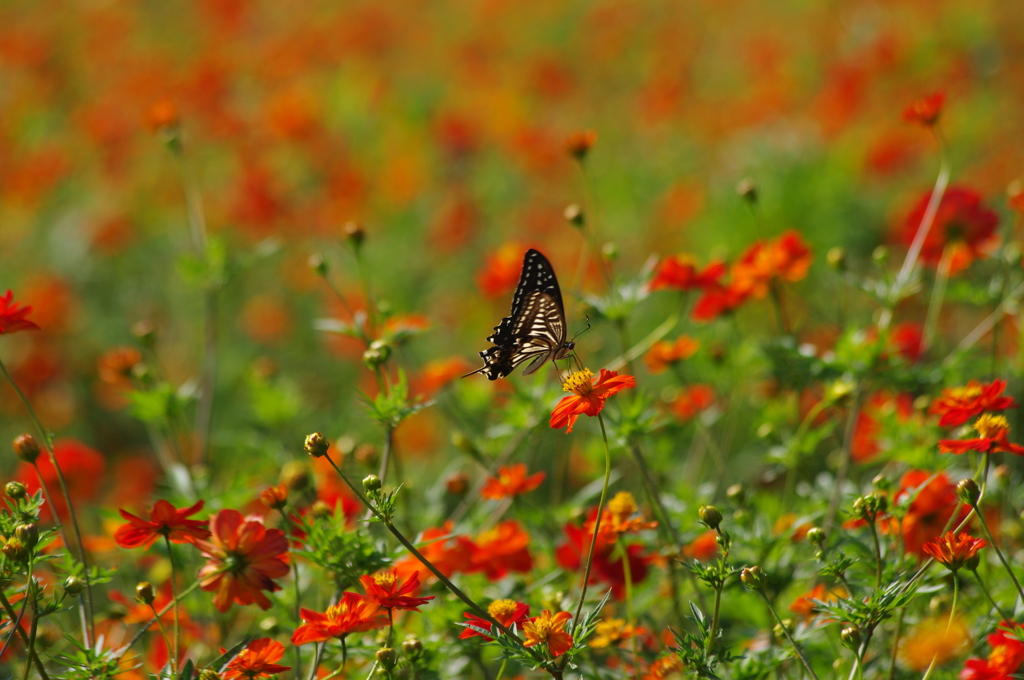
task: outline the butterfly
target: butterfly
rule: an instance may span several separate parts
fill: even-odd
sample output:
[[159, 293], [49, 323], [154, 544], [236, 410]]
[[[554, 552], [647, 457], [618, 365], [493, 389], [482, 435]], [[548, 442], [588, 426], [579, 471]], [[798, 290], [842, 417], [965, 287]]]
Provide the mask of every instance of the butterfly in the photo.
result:
[[553, 361], [570, 355], [576, 344], [567, 340], [566, 321], [560, 289], [553, 269], [546, 257], [536, 250], [530, 249], [525, 254], [520, 278], [513, 297], [510, 315], [504, 318], [487, 339], [493, 346], [479, 353], [486, 365], [462, 377], [484, 372], [491, 381], [508, 376], [518, 365], [532, 359], [532, 363], [523, 371], [523, 376], [535, 373], [549, 358]]

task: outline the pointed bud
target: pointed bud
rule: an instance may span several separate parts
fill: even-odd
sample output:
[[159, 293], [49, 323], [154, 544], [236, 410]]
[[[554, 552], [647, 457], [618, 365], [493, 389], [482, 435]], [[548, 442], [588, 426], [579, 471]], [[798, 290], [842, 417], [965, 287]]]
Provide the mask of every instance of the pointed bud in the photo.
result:
[[376, 446], [370, 443], [363, 443], [354, 448], [353, 455], [357, 463], [371, 469], [377, 469], [379, 462], [379, 458]]
[[973, 507], [976, 506], [980, 496], [980, 491], [973, 479], [969, 478], [960, 481], [956, 487], [956, 492], [959, 499], [963, 502]]
[[33, 548], [38, 541], [39, 535], [38, 528], [35, 523], [19, 524], [15, 529], [15, 535], [27, 549]]
[[742, 199], [751, 204], [757, 203], [759, 195], [756, 184], [750, 178], [745, 178], [738, 183], [736, 187], [736, 192]]
[[469, 485], [469, 477], [462, 471], [454, 473], [448, 477], [445, 483], [447, 493], [456, 496], [462, 496], [468, 491]]
[[807, 539], [814, 545], [820, 546], [824, 543], [826, 536], [824, 530], [819, 527], [813, 527], [807, 531]]
[[10, 537], [0, 549], [7, 558], [14, 562], [21, 562], [27, 558], [28, 552], [23, 543], [16, 537]]
[[377, 650], [376, 655], [376, 660], [384, 669], [391, 670], [396, 665], [398, 656], [396, 650], [390, 647], [384, 647]]
[[566, 221], [576, 228], [583, 228], [585, 224], [585, 216], [583, 210], [579, 205], [574, 203], [567, 206], [564, 210], [563, 215]]
[[367, 350], [364, 351], [362, 359], [367, 368], [373, 370], [385, 363], [389, 359], [391, 352], [391, 347], [385, 340], [377, 339], [372, 342]]
[[20, 482], [13, 481], [7, 483], [4, 488], [7, 496], [14, 500], [19, 500], [23, 499], [28, 495], [25, 486]]
[[315, 520], [321, 520], [330, 518], [333, 514], [333, 510], [329, 504], [322, 500], [316, 500], [310, 507], [310, 515]]
[[369, 474], [362, 481], [363, 489], [369, 494], [377, 492], [381, 489], [382, 485], [380, 478], [374, 474]]
[[851, 626], [842, 629], [841, 634], [841, 641], [844, 646], [852, 650], [857, 650], [860, 646], [862, 639], [861, 633], [857, 627]]
[[885, 265], [888, 259], [888, 249], [884, 246], [877, 246], [872, 252], [872, 258], [876, 265], [881, 266]]
[[742, 505], [746, 498], [746, 491], [744, 485], [736, 483], [730, 486], [726, 490], [726, 497], [732, 502], [738, 505]]
[[349, 221], [344, 225], [343, 230], [346, 239], [355, 252], [359, 252], [365, 240], [365, 231], [356, 221]]
[[32, 435], [27, 433], [17, 436], [13, 441], [12, 446], [18, 458], [26, 463], [34, 464], [40, 453], [40, 448], [37, 442]]
[[402, 644], [402, 649], [405, 654], [413, 657], [418, 656], [423, 649], [423, 646], [419, 639], [412, 637], [406, 639]]
[[328, 264], [321, 254], [312, 254], [307, 261], [307, 265], [318, 275], [322, 277], [328, 273], [329, 269]]
[[85, 585], [83, 579], [77, 576], [69, 576], [64, 581], [63, 586], [66, 594], [73, 597], [78, 596], [84, 589]]
[[841, 272], [846, 270], [846, 252], [843, 248], [836, 246], [827, 251], [826, 258], [827, 264], [833, 269]]
[[721, 513], [716, 507], [709, 505], [699, 507], [698, 515], [702, 523], [709, 528], [717, 531], [723, 518]]
[[310, 455], [314, 457], [321, 457], [328, 453], [329, 443], [321, 432], [316, 432], [307, 436], [305, 440], [304, 447], [305, 451]]
[[147, 605], [151, 605], [155, 598], [153, 587], [149, 582], [144, 581], [137, 584], [135, 591], [135, 596], [137, 600]]
[[745, 568], [741, 571], [740, 578], [741, 582], [751, 590], [760, 590], [763, 588], [764, 576], [759, 566], [754, 566]]
[[145, 347], [153, 347], [157, 339], [157, 333], [153, 324], [149, 321], [143, 320], [132, 325], [131, 332], [138, 342]]
[[214, 669], [209, 668], [201, 670], [198, 676], [199, 680], [220, 680], [220, 676]]

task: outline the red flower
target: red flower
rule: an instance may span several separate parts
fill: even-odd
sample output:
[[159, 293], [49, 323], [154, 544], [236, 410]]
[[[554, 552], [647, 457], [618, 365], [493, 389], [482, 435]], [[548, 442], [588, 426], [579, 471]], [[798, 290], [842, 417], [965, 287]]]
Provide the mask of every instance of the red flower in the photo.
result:
[[476, 276], [478, 286], [483, 294], [487, 297], [495, 297], [503, 295], [515, 288], [520, 277], [523, 257], [523, 253], [526, 249], [522, 244], [512, 242], [503, 245], [485, 257], [485, 263]]
[[572, 647], [573, 641], [572, 636], [564, 631], [565, 625], [572, 617], [571, 613], [563, 611], [554, 615], [548, 610], [543, 610], [541, 615], [532, 619], [523, 625], [523, 631], [525, 639], [524, 646], [529, 647], [546, 643], [553, 657], [557, 657], [563, 654]]
[[[453, 535], [454, 524], [449, 520], [441, 527], [430, 527], [421, 534], [419, 549], [422, 555], [447, 577], [459, 571], [465, 571], [471, 563], [476, 546], [472, 540], [465, 536]], [[408, 555], [392, 564], [400, 578], [411, 578], [412, 574], [417, 574], [423, 579], [434, 577], [413, 555]]]
[[602, 368], [597, 382], [593, 382], [593, 374], [587, 369], [570, 374], [563, 383], [563, 391], [575, 393], [563, 398], [556, 406], [550, 419], [550, 427], [556, 429], [567, 427], [567, 433], [571, 432], [574, 424], [581, 413], [592, 417], [598, 415], [603, 408], [607, 398], [624, 389], [636, 387], [634, 376], [624, 375], [620, 376], [615, 372]]
[[148, 550], [160, 537], [167, 536], [172, 543], [189, 543], [196, 539], [205, 539], [211, 535], [205, 521], [191, 520], [186, 518], [200, 511], [204, 505], [204, 501], [200, 500], [191, 507], [179, 510], [165, 500], [158, 500], [152, 510], [148, 521], [119, 508], [119, 513], [129, 523], [119, 527], [114, 534], [114, 540], [123, 548], [141, 547]]
[[[616, 545], [602, 540], [603, 532], [595, 549], [590, 578], [591, 583], [605, 583], [611, 586], [613, 595], [617, 599], [622, 599], [625, 592], [625, 571], [621, 554], [616, 551]], [[576, 572], [582, 568], [590, 549], [592, 532], [571, 523], [565, 525], [564, 530], [568, 541], [556, 548], [556, 559], [562, 568]], [[636, 543], [626, 546], [632, 584], [640, 583], [647, 576], [649, 559], [643, 555], [643, 546]], [[591, 511], [592, 517], [596, 515], [596, 507]]]
[[719, 260], [712, 261], [702, 270], [698, 271], [696, 261], [693, 257], [686, 254], [666, 257], [661, 263], [654, 277], [649, 284], [649, 290], [654, 291], [669, 288], [686, 291], [696, 289], [705, 289], [718, 285], [719, 281], [727, 270], [726, 264]]
[[1024, 447], [1009, 442], [1007, 438], [1009, 430], [1009, 425], [1005, 417], [986, 413], [979, 417], [974, 426], [980, 437], [976, 439], [958, 440], [939, 440], [939, 448], [941, 452], [960, 455], [969, 451], [977, 451], [983, 453], [997, 453], [1006, 452], [1024, 456]]
[[709, 562], [719, 553], [718, 532], [712, 529], [708, 529], [699, 535], [692, 541], [688, 545], [683, 547], [682, 554], [687, 558], [702, 562]]
[[0, 335], [9, 334], [24, 330], [38, 330], [39, 326], [25, 318], [32, 310], [31, 306], [19, 307], [19, 303], [13, 302], [13, 293], [9, 288], [5, 295], [0, 297]]
[[409, 594], [417, 592], [420, 586], [419, 575], [415, 572], [403, 585], [394, 571], [384, 571], [373, 575], [365, 575], [360, 577], [360, 581], [368, 597], [378, 602], [381, 607], [392, 609], [420, 611], [418, 607], [427, 604], [435, 596], [421, 597], [414, 597]]
[[978, 551], [987, 544], [983, 539], [976, 539], [965, 533], [956, 534], [951, 530], [944, 535], [926, 543], [922, 547], [923, 552], [929, 555], [942, 564], [954, 571], [962, 567], [976, 555]]
[[987, 641], [992, 649], [987, 659], [973, 658], [966, 661], [965, 666], [959, 676], [960, 680], [1012, 680], [1016, 672], [1024, 662], [1024, 643], [1020, 639], [1021, 627], [1014, 623], [1007, 622], [1001, 624], [1012, 632], [1013, 638], [1002, 630], [998, 630], [987, 637]]
[[483, 572], [490, 581], [497, 581], [511, 572], [524, 573], [533, 568], [533, 559], [529, 551], [530, 535], [519, 523], [513, 520], [501, 521], [495, 528], [483, 532], [477, 537], [470, 561], [464, 570], [470, 573]]
[[537, 488], [547, 475], [542, 471], [526, 477], [527, 466], [521, 463], [510, 466], [503, 466], [499, 468], [497, 477], [490, 477], [481, 491], [481, 496], [486, 499], [497, 500], [524, 494]]
[[564, 142], [564, 147], [567, 153], [578, 161], [582, 161], [586, 157], [598, 137], [594, 131], [583, 131], [569, 135]]
[[841, 586], [837, 586], [830, 590], [826, 588], [825, 584], [819, 583], [813, 589], [796, 599], [790, 607], [790, 611], [808, 619], [815, 615], [819, 610], [819, 605], [814, 601], [833, 602], [839, 599], [848, 597], [849, 593]]
[[272, 676], [290, 670], [291, 667], [279, 665], [275, 662], [282, 660], [285, 650], [283, 644], [269, 638], [261, 638], [252, 641], [229, 663], [221, 676], [226, 680], [232, 680], [236, 678], [244, 678], [251, 680]]
[[[507, 628], [511, 628], [514, 625], [520, 626], [527, 621], [529, 614], [529, 608], [527, 604], [507, 599], [493, 601], [488, 607], [488, 613], [497, 621]], [[492, 632], [492, 624], [488, 621], [469, 613], [464, 613], [469, 625]], [[478, 636], [488, 639], [491, 638], [469, 627], [465, 627], [459, 637], [461, 639], [467, 639], [471, 637]]]
[[[96, 495], [102, 481], [106, 465], [103, 454], [74, 439], [64, 439], [54, 443], [53, 452], [66, 480], [72, 503], [76, 505], [89, 501]], [[56, 492], [59, 488], [57, 473], [48, 455], [42, 455], [35, 461], [38, 468], [38, 475], [31, 464], [22, 462], [15, 471], [14, 480], [23, 483], [29, 493], [36, 493], [40, 488], [40, 476], [51, 491], [52, 509], [47, 505], [42, 506], [41, 515], [45, 518], [53, 517], [52, 512], [56, 512], [59, 523], [68, 519], [68, 510], [62, 493]]]
[[684, 389], [669, 406], [674, 415], [683, 421], [690, 421], [697, 415], [713, 405], [715, 398], [715, 391], [711, 386], [704, 384], [693, 384]]
[[795, 282], [805, 278], [811, 263], [811, 250], [796, 230], [785, 231], [778, 239], [766, 243], [756, 241], [732, 267], [733, 286], [739, 291], [762, 300], [767, 296], [774, 279], [783, 279], [790, 282]]
[[[598, 540], [599, 544], [613, 544], [624, 534], [657, 528], [657, 522], [647, 522], [639, 512], [635, 499], [631, 493], [624, 491], [617, 493], [607, 504], [603, 512], [599, 530], [600, 534]], [[593, 516], [585, 525], [586, 530], [592, 533], [596, 520], [596, 511]]]
[[237, 510], [225, 509], [212, 516], [209, 525], [212, 534], [209, 541], [195, 540], [195, 544], [208, 561], [200, 570], [198, 576], [204, 591], [216, 591], [213, 602], [219, 611], [226, 612], [233, 602], [241, 605], [256, 604], [265, 610], [270, 608], [271, 602], [261, 591], [266, 590], [272, 592], [281, 588], [273, 579], [280, 578], [288, 574], [288, 541], [283, 531], [276, 529], [266, 529], [260, 519], [243, 518]]
[[700, 342], [684, 334], [678, 337], [675, 342], [657, 341], [644, 356], [644, 361], [651, 374], [658, 374], [663, 372], [669, 367], [692, 356], [700, 347]]
[[1000, 411], [1017, 407], [1012, 397], [1003, 395], [1007, 381], [997, 379], [986, 385], [973, 380], [968, 382], [966, 386], [944, 389], [940, 395], [930, 406], [929, 413], [940, 416], [939, 425], [946, 427], [955, 427], [963, 424], [973, 417], [984, 412]]
[[727, 287], [719, 284], [706, 288], [704, 294], [697, 300], [691, 312], [691, 318], [696, 321], [706, 322], [714, 320], [723, 315], [731, 312], [740, 307], [750, 295], [749, 289], [742, 289], [731, 282]]
[[[942, 196], [933, 223], [924, 240], [920, 255], [921, 261], [932, 266], [938, 266], [947, 247], [952, 247], [949, 264], [951, 275], [962, 271], [975, 259], [983, 258], [998, 242], [997, 227], [1000, 220], [995, 212], [982, 205], [980, 195], [974, 190], [959, 186], [950, 186]], [[901, 236], [903, 242], [908, 246], [912, 243], [919, 228], [931, 197], [930, 192], [920, 198], [906, 218]]]
[[937, 122], [941, 113], [945, 98], [944, 92], [937, 92], [930, 95], [914, 101], [905, 109], [902, 115], [904, 121], [921, 125], [925, 127], [933, 127]]
[[[905, 551], [923, 557], [923, 543], [942, 533], [957, 507], [957, 497], [954, 485], [945, 473], [934, 474], [924, 470], [910, 470], [900, 479], [900, 488], [893, 499], [898, 504], [908, 495], [914, 495], [901, 524], [894, 519], [881, 525], [885, 531], [899, 530], [902, 534]], [[963, 520], [970, 510], [962, 507], [960, 512], [953, 520], [954, 525]]]
[[292, 644], [301, 645], [310, 642], [324, 642], [333, 638], [343, 638], [352, 632], [363, 632], [388, 626], [388, 617], [375, 600], [350, 592], [345, 592], [337, 605], [329, 606], [324, 614], [305, 609], [300, 609], [301, 618], [305, 622], [294, 631], [292, 638]]

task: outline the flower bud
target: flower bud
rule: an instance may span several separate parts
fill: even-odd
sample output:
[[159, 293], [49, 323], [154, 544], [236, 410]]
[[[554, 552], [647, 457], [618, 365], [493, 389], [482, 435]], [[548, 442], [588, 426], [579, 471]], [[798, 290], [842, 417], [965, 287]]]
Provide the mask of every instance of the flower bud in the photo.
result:
[[958, 498], [963, 502], [973, 507], [976, 505], [980, 497], [980, 490], [972, 478], [967, 478], [960, 481], [956, 487], [956, 493]]
[[346, 239], [352, 248], [358, 252], [365, 241], [365, 232], [361, 225], [354, 221], [348, 221], [343, 227], [343, 231]]
[[329, 443], [322, 433], [316, 432], [309, 435], [305, 438], [304, 448], [307, 453], [314, 457], [321, 457], [328, 453]]
[[891, 480], [883, 474], [880, 473], [872, 479], [872, 484], [875, 489], [881, 492], [886, 492], [891, 490], [893, 485]]
[[376, 469], [379, 464], [379, 456], [376, 446], [371, 443], [363, 443], [354, 448], [353, 455], [357, 463], [371, 469]]
[[701, 522], [709, 528], [716, 530], [718, 529], [723, 518], [721, 513], [716, 507], [709, 505], [704, 505], [699, 508], [698, 513]]
[[269, 508], [281, 511], [287, 505], [288, 489], [284, 484], [270, 487], [261, 492], [260, 497], [262, 504]]
[[746, 498], [746, 491], [743, 485], [737, 483], [730, 486], [726, 489], [726, 498], [737, 505], [742, 505]]
[[757, 203], [759, 195], [757, 187], [752, 179], [745, 178], [736, 185], [736, 192], [742, 199], [751, 204]]
[[12, 537], [7, 539], [0, 551], [9, 559], [14, 562], [20, 562], [26, 559], [28, 555], [28, 551], [18, 537]]
[[567, 153], [572, 157], [579, 162], [583, 162], [596, 140], [596, 133], [592, 131], [585, 131], [572, 134], [565, 140], [565, 148]]
[[321, 277], [326, 276], [329, 270], [329, 266], [327, 262], [321, 254], [311, 254], [307, 261], [307, 264], [311, 270]]
[[40, 453], [40, 448], [37, 442], [32, 435], [26, 433], [18, 436], [14, 439], [12, 444], [14, 451], [19, 459], [30, 464], [34, 464]]
[[316, 500], [310, 507], [310, 514], [314, 520], [321, 520], [329, 518], [333, 515], [333, 510], [329, 504], [322, 500]]
[[21, 500], [27, 496], [27, 492], [25, 486], [20, 482], [13, 481], [7, 483], [4, 488], [7, 496], [14, 500]]
[[447, 493], [456, 496], [462, 496], [468, 491], [469, 485], [469, 477], [462, 471], [454, 473], [448, 477], [445, 483]]
[[826, 535], [823, 529], [819, 527], [813, 527], [807, 531], [807, 539], [813, 544], [819, 546], [823, 544], [826, 538]]
[[842, 629], [840, 635], [842, 644], [849, 649], [853, 650], [857, 650], [860, 646], [862, 640], [862, 636], [858, 628], [854, 626], [849, 626]]
[[149, 321], [143, 320], [132, 325], [131, 332], [141, 345], [145, 347], [151, 347], [155, 345], [157, 337], [157, 333], [153, 324]]
[[888, 261], [888, 249], [884, 246], [879, 245], [872, 252], [872, 258], [876, 265], [883, 266]]
[[743, 584], [752, 590], [761, 590], [763, 586], [764, 576], [759, 566], [754, 566], [745, 568], [741, 572], [740, 579]]
[[283, 465], [279, 477], [279, 483], [283, 485], [290, 491], [302, 491], [310, 485], [310, 472], [308, 467], [305, 463], [297, 461], [289, 461]]
[[390, 345], [385, 340], [377, 339], [372, 342], [367, 350], [365, 350], [362, 357], [364, 365], [371, 370], [375, 369], [383, 364], [389, 359], [391, 351]]
[[574, 203], [566, 207], [563, 213], [565, 220], [573, 226], [577, 228], [582, 228], [585, 224], [585, 218], [583, 210], [579, 205]]
[[418, 656], [423, 651], [423, 646], [419, 639], [411, 637], [403, 641], [402, 648], [403, 653], [412, 657]]
[[38, 528], [35, 523], [19, 524], [15, 529], [15, 535], [22, 543], [26, 548], [30, 549], [34, 547], [38, 541], [39, 535]]
[[198, 680], [220, 680], [220, 676], [215, 670], [211, 668], [207, 668], [200, 671], [198, 676]]
[[612, 242], [607, 242], [602, 247], [602, 254], [606, 261], [615, 261], [619, 256], [619, 250], [617, 245]]
[[837, 271], [845, 271], [846, 267], [846, 253], [844, 249], [840, 247], [833, 247], [827, 252], [826, 257], [827, 264], [833, 269]]
[[384, 647], [377, 650], [376, 655], [377, 662], [385, 669], [390, 670], [396, 665], [398, 656], [396, 650], [390, 647]]
[[83, 579], [77, 576], [69, 576], [64, 581], [63, 586], [66, 594], [73, 597], [78, 596], [84, 589], [85, 585]]
[[963, 567], [973, 572], [976, 571], [980, 563], [980, 553], [975, 553], [963, 562]]
[[362, 481], [363, 488], [369, 495], [379, 491], [381, 489], [382, 485], [380, 478], [374, 474], [369, 474]]
[[153, 587], [149, 582], [144, 581], [137, 584], [135, 591], [135, 596], [137, 600], [147, 605], [151, 605], [155, 598]]

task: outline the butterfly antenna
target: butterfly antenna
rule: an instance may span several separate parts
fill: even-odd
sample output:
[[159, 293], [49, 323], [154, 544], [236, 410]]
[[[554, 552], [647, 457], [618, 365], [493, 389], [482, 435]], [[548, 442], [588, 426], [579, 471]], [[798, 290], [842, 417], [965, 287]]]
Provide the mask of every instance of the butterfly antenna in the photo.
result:
[[591, 329], [591, 323], [590, 325], [589, 315], [587, 315], [583, 323], [583, 327], [575, 333], [572, 337], [570, 341], [574, 342], [577, 337], [582, 334]]

